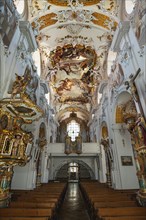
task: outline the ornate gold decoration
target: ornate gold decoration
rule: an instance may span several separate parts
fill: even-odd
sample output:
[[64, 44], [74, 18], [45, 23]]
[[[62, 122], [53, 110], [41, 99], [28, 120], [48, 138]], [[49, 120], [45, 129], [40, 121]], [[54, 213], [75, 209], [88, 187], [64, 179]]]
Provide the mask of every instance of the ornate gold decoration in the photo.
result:
[[113, 30], [116, 30], [116, 26], [117, 28], [118, 23], [114, 21], [114, 23], [111, 19], [111, 18], [106, 15], [95, 12], [93, 13], [92, 14], [95, 19], [92, 19], [92, 22], [97, 25], [101, 26], [107, 29], [111, 29], [108, 27], [108, 23], [113, 22], [113, 26], [112, 27]]
[[0, 108], [0, 132], [2, 130], [9, 129], [7, 130], [11, 129], [12, 124], [12, 120], [13, 120], [11, 115], [9, 115], [11, 114], [6, 111], [5, 112], [3, 108]]
[[145, 120], [140, 113], [139, 115], [137, 111], [136, 112], [136, 107], [134, 101], [131, 99], [130, 101], [126, 103], [123, 107], [123, 116], [124, 120], [127, 125], [128, 131], [130, 132], [131, 136], [132, 145], [135, 152], [136, 157], [135, 158], [137, 170], [137, 174], [139, 181], [140, 187], [139, 196], [138, 196], [140, 201], [143, 202], [143, 198], [146, 198], [146, 124]]
[[[59, 6], [64, 6], [64, 7], [68, 6], [68, 0], [48, 0], [48, 3], [53, 4]], [[81, 3], [85, 6], [89, 6], [92, 5], [97, 4], [102, 0], [79, 0], [79, 3]]]
[[116, 123], [124, 123], [123, 112], [123, 107], [124, 106], [120, 105], [116, 107], [116, 114], [115, 119]]
[[5, 163], [8, 164], [14, 165], [19, 164], [24, 164], [30, 159], [30, 155], [27, 155], [27, 147], [30, 147], [29, 144], [32, 145], [32, 137], [31, 133], [27, 133], [20, 130], [12, 131], [4, 130], [1, 132], [0, 145], [0, 160]]
[[[48, 14], [39, 18], [38, 21], [38, 22], [40, 25], [39, 30], [43, 30], [42, 29], [54, 24], [59, 20], [55, 19], [52, 18], [55, 18], [57, 15], [55, 13], [52, 13]], [[36, 26], [36, 25], [33, 21], [32, 23], [32, 27], [35, 28]]]
[[23, 95], [21, 92], [21, 97], [13, 99], [13, 101], [11, 98], [7, 98], [3, 99], [0, 103], [0, 107], [4, 109], [4, 111], [8, 112], [10, 114], [14, 117], [22, 118], [23, 119], [25, 123], [32, 123], [33, 120], [37, 120], [44, 114], [43, 110], [29, 99], [27, 95], [23, 93]]
[[[22, 165], [26, 164], [26, 163], [30, 158], [30, 153], [32, 145], [32, 134], [27, 132], [22, 131], [21, 127], [22, 123], [24, 123], [23, 117], [19, 117], [19, 114], [14, 114], [14, 112], [8, 111], [7, 107], [7, 101], [9, 100], [2, 100], [0, 103], [1, 108], [0, 109], [0, 119], [3, 115], [5, 116], [6, 114], [7, 118], [7, 126], [4, 130], [1, 126], [0, 145], [0, 157], [1, 165], [11, 165], [13, 166], [17, 164]], [[21, 102], [19, 102], [18, 106], [19, 106]]]
[[123, 119], [124, 121], [127, 125], [128, 130], [131, 131], [131, 128], [132, 130], [135, 123], [137, 116], [137, 112], [134, 101], [133, 100], [132, 98], [131, 100], [130, 100], [126, 103], [123, 105], [123, 110], [122, 108], [123, 115]]
[[106, 139], [108, 136], [108, 128], [105, 126], [103, 126], [102, 129], [102, 138]]
[[94, 67], [96, 63], [97, 57], [95, 50], [89, 46], [85, 47], [84, 45], [76, 44], [74, 47], [73, 44], [67, 44], [62, 47], [59, 46], [54, 50], [50, 52], [50, 57], [52, 64], [53, 67], [57, 65], [62, 66], [62, 68], [66, 68], [64, 66], [68, 65], [69, 69], [71, 65], [75, 65], [76, 64], [80, 65], [81, 70], [82, 69], [84, 69], [87, 67], [92, 68]]
[[89, 113], [83, 108], [77, 107], [79, 106], [75, 106], [73, 107], [67, 107], [59, 112], [56, 117], [57, 117], [59, 121], [60, 121], [63, 116], [64, 113], [67, 112], [78, 112], [78, 111], [82, 113], [84, 116], [84, 120], [88, 120], [89, 118]]
[[0, 164], [0, 207], [7, 207], [9, 205], [10, 199], [10, 195], [9, 193], [11, 181], [12, 175], [13, 175], [12, 166], [1, 166]]
[[5, 114], [1, 116], [0, 119], [0, 125], [1, 129], [6, 129], [8, 125], [8, 116]]
[[28, 84], [31, 78], [31, 76], [29, 72], [27, 72], [27, 74], [23, 76], [19, 76], [19, 75], [15, 73], [16, 77], [16, 79], [13, 84], [12, 89], [11, 95], [12, 99], [15, 98], [16, 95], [18, 94], [22, 95], [20, 94], [23, 94], [26, 89], [26, 87]]

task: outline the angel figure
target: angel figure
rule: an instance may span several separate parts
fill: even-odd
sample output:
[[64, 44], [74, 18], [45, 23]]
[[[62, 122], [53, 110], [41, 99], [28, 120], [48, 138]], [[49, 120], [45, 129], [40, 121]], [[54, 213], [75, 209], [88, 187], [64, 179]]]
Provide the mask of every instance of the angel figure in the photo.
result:
[[11, 99], [16, 98], [14, 97], [18, 94], [20, 94], [24, 92], [29, 81], [30, 80], [23, 76], [20, 76], [15, 73], [16, 77], [16, 79], [14, 83], [13, 84], [11, 97], [13, 98]]

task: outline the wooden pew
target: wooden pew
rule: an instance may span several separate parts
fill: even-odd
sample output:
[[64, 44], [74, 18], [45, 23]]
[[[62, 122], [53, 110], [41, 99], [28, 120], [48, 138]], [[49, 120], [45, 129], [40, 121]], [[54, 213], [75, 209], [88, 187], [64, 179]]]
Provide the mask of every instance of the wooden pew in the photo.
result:
[[46, 203], [39, 201], [41, 202], [33, 202], [25, 201], [27, 202], [23, 201], [22, 202], [18, 201], [20, 202], [11, 202], [10, 205], [11, 209], [12, 207], [15, 208], [50, 208], [55, 209], [56, 207], [56, 203], [52, 202], [53, 203]]
[[2, 216], [3, 217], [44, 217], [49, 218], [46, 220], [51, 220], [53, 217], [52, 209], [46, 208], [48, 209], [42, 209], [36, 208], [38, 209], [32, 208], [33, 209], [29, 208], [1, 208], [0, 211], [0, 220]]
[[0, 220], [48, 220], [48, 217], [1, 217]]
[[146, 218], [146, 216], [119, 216], [117, 217], [107, 217], [101, 218], [104, 220], [145, 220]]
[[58, 199], [56, 198], [35, 198], [31, 197], [29, 198], [23, 197], [25, 198], [21, 198], [20, 201], [18, 198], [17, 202], [21, 201], [25, 201], [36, 202], [53, 202], [57, 203], [58, 201]]
[[103, 202], [95, 202], [93, 205], [95, 209], [99, 208], [100, 207], [137, 207], [137, 205], [136, 201], [111, 201], [109, 202], [105, 201]]
[[1, 208], [0, 211], [0, 220], [4, 220], [2, 219], [9, 220], [52, 220], [56, 219], [57, 215], [57, 210], [59, 207], [64, 197], [67, 186], [67, 184], [65, 183], [58, 183], [60, 184], [52, 183], [47, 183], [49, 184], [44, 184], [40, 187], [33, 190], [13, 190], [11, 191], [12, 195], [12, 200], [10, 203], [10, 207], [6, 208]]
[[116, 216], [114, 217], [127, 216], [125, 217], [130, 216], [146, 216], [146, 207], [118, 207], [116, 208], [98, 208], [97, 211], [97, 215], [99, 219], [104, 219], [104, 217], [112, 217]]
[[102, 184], [97, 182], [93, 182], [83, 183], [81, 181], [80, 186], [81, 190], [84, 195], [83, 195], [89, 208], [88, 209], [89, 215], [91, 216], [92, 220], [98, 219], [105, 220], [137, 220], [144, 219], [146, 220], [146, 207], [140, 207], [136, 199], [136, 191], [138, 191], [134, 189], [128, 190], [116, 190], [109, 188]]
[[110, 207], [114, 208], [121, 207], [119, 208], [128, 207], [137, 207], [136, 201], [125, 201], [127, 202], [123, 201], [125, 202], [121, 201], [117, 201], [111, 202], [113, 201], [108, 202], [104, 201], [105, 202], [95, 202], [91, 208], [90, 209], [90, 214], [94, 220], [95, 217], [96, 219], [98, 209], [101, 208], [112, 208]]

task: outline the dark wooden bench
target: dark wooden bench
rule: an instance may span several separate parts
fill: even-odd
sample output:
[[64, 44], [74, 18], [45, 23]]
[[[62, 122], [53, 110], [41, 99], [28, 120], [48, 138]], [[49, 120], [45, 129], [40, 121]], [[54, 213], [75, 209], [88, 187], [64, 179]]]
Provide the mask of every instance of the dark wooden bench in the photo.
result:
[[137, 205], [136, 201], [108, 201], [110, 202], [105, 201], [103, 202], [94, 202], [94, 204], [93, 205], [95, 209], [101, 207], [135, 207], [133, 206], [137, 207]]
[[38, 209], [32, 208], [1, 208], [0, 211], [0, 220], [2, 216], [3, 217], [45, 217], [49, 219], [47, 220], [51, 220], [53, 218], [53, 214], [52, 209], [46, 208], [48, 209], [44, 209], [36, 208]]
[[20, 201], [18, 198], [17, 202], [21, 201], [25, 201], [36, 202], [53, 202], [57, 203], [58, 201], [58, 199], [56, 198], [35, 198], [31, 197], [29, 198], [23, 197], [25, 198], [21, 198]]
[[97, 214], [98, 218], [103, 219], [105, 217], [112, 217], [116, 216], [114, 217], [127, 216], [125, 217], [130, 216], [146, 216], [146, 207], [119, 207], [117, 208], [98, 208], [97, 210]]
[[146, 216], [120, 216], [116, 217], [105, 217], [101, 219], [103, 220], [146, 220]]
[[0, 220], [48, 220], [48, 217], [1, 217]]
[[40, 202], [42, 201], [38, 202], [33, 202], [25, 201], [27, 202], [21, 201], [17, 202], [11, 202], [10, 205], [11, 209], [12, 207], [23, 208], [50, 208], [55, 209], [56, 205], [57, 204], [53, 202], [51, 203], [47, 202], [49, 203]]

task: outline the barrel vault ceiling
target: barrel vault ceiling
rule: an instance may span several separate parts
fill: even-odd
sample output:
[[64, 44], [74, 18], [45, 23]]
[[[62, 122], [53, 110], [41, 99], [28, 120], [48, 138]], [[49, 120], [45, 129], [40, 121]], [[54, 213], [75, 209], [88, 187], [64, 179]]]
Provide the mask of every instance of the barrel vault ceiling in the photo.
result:
[[100, 82], [107, 77], [106, 72], [106, 62], [109, 48], [118, 23], [118, 15], [117, 17], [118, 6], [115, 0], [38, 0], [32, 0], [30, 8], [30, 20], [35, 33], [41, 55], [42, 76], [48, 83], [50, 89], [51, 101], [57, 115], [57, 120], [60, 122], [69, 117], [71, 112], [75, 112], [79, 118], [88, 121], [93, 106], [97, 101], [97, 93]]

